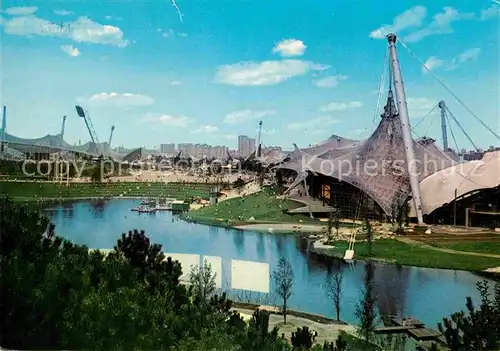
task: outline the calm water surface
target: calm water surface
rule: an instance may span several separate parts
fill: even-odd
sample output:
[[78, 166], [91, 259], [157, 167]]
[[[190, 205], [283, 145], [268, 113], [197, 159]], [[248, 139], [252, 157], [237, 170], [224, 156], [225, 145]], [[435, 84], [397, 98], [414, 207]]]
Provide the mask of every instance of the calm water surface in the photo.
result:
[[[289, 304], [290, 308], [334, 317], [334, 310], [325, 293], [324, 284], [326, 276], [336, 269], [336, 264], [313, 255], [308, 254], [305, 243], [293, 235], [270, 234], [221, 228], [185, 222], [168, 212], [152, 214], [138, 214], [129, 210], [140, 203], [135, 200], [112, 200], [102, 204], [82, 202], [52, 206], [47, 212], [56, 226], [57, 234], [67, 238], [78, 244], [84, 244], [91, 248], [113, 248], [121, 233], [134, 229], [144, 229], [153, 242], [161, 244], [165, 252], [220, 256], [223, 260], [223, 281], [227, 282], [227, 271], [230, 275], [230, 259], [237, 259], [264, 262], [269, 262], [271, 271], [281, 256], [287, 257], [291, 261], [295, 275], [295, 286]], [[411, 315], [417, 317], [432, 328], [436, 328], [436, 323], [446, 316], [465, 307], [465, 297], [470, 296], [477, 302], [479, 298], [475, 285], [481, 278], [469, 272], [407, 267], [398, 267], [391, 265], [376, 265], [375, 275], [377, 306], [381, 315]], [[344, 270], [343, 292], [341, 318], [349, 322], [355, 322], [354, 312], [356, 304], [360, 298], [363, 285], [364, 263], [358, 262], [353, 264], [343, 264], [340, 269]], [[250, 294], [233, 291], [233, 298], [251, 299], [255, 302], [271, 304], [280, 302], [273, 294]]]

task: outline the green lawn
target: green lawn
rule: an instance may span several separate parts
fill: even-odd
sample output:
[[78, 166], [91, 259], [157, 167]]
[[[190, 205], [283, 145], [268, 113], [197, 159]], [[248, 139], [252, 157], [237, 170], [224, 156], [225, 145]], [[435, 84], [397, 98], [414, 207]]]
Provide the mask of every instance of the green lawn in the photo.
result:
[[199, 197], [208, 198], [209, 192], [213, 185], [202, 183], [155, 183], [133, 182], [111, 183], [94, 184], [90, 183], [71, 183], [69, 187], [64, 184], [41, 182], [5, 182], [0, 181], [0, 194], [4, 193], [15, 199], [26, 200], [44, 199], [73, 198], [108, 197], [116, 197], [120, 196], [131, 197], [169, 197], [184, 200], [194, 197]]
[[437, 245], [432, 245], [445, 248], [459, 251], [476, 252], [481, 253], [496, 254], [500, 255], [500, 240], [496, 241], [486, 242], [476, 242], [444, 243]]
[[[382, 239], [374, 241], [372, 256], [369, 255], [367, 242], [359, 242], [355, 244], [355, 258], [362, 259], [372, 258], [379, 259], [402, 265], [413, 266], [448, 269], [475, 271], [481, 271], [488, 268], [500, 266], [500, 259], [477, 256], [469, 256], [458, 254], [445, 253], [424, 248], [414, 245], [403, 243], [393, 239]], [[349, 244], [344, 241], [338, 241], [335, 248], [324, 252], [338, 257], [343, 256]]]
[[208, 206], [199, 210], [191, 211], [186, 214], [193, 220], [208, 224], [211, 223], [220, 223], [219, 219], [226, 221], [241, 223], [246, 222], [252, 217], [255, 219], [254, 223], [298, 223], [302, 220], [305, 223], [313, 223], [317, 224], [322, 223], [318, 220], [312, 219], [305, 215], [291, 215], [282, 212], [285, 210], [292, 209], [304, 206], [294, 201], [278, 199], [272, 189], [266, 188], [260, 192], [243, 197], [235, 198], [220, 202], [216, 205]]

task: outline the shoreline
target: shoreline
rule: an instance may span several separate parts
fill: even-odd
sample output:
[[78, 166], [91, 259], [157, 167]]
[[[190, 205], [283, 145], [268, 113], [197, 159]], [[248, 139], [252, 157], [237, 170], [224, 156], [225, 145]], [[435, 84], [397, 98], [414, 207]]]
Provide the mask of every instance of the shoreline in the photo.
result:
[[[178, 217], [186, 222], [229, 229], [279, 234], [290, 234], [299, 235], [304, 239], [309, 241], [309, 246], [308, 251], [314, 254], [324, 258], [343, 261], [343, 255], [329, 249], [319, 248], [314, 248], [313, 243], [316, 240], [310, 240], [307, 234], [320, 233], [326, 224], [291, 223], [278, 223], [251, 221], [241, 221], [237, 222], [228, 220], [222, 220], [215, 218], [202, 218], [204, 217], [190, 218], [189, 211], [183, 213]], [[397, 266], [426, 268], [452, 270], [460, 270], [478, 274], [487, 278], [495, 280], [500, 280], [500, 266], [494, 266], [486, 268], [482, 270], [477, 270], [464, 268], [460, 269], [443, 266], [438, 267], [414, 262], [411, 264], [406, 264], [398, 263], [396, 259], [377, 257], [371, 257], [370, 260], [383, 264], [388, 264]], [[39, 202], [58, 202], [102, 200], [139, 200], [152, 198], [150, 196], [91, 196], [87, 197], [38, 198], [26, 197], [14, 197], [13, 201], [30, 203]], [[452, 254], [456, 255], [469, 255], [470, 252], [458, 252]], [[368, 260], [364, 257], [354, 259], [358, 261], [366, 261]]]
[[[381, 264], [393, 265], [397, 267], [409, 267], [424, 268], [457, 271], [463, 271], [475, 274], [494, 280], [500, 280], [500, 267], [491, 267], [481, 270], [465, 269], [459, 269], [447, 267], [438, 267], [422, 264], [415, 262], [408, 264], [398, 263], [397, 259], [378, 257], [363, 257], [357, 258], [355, 256], [354, 260], [363, 262], [372, 261]], [[308, 238], [303, 238], [308, 241], [308, 251], [313, 254], [324, 258], [345, 261], [343, 255], [330, 249], [320, 248], [315, 248], [314, 245], [315, 240], [311, 240]], [[467, 256], [468, 252], [463, 253], [457, 252], [451, 255], [458, 255]]]

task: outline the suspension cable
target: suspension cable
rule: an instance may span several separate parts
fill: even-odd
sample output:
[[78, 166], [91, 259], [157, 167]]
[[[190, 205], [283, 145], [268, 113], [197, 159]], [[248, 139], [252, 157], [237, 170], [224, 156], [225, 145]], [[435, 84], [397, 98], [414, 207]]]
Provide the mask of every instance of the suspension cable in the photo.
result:
[[476, 145], [465, 130], [461, 125], [459, 122], [448, 108], [449, 107], [445, 107], [448, 115], [449, 114], [452, 117], [455, 122], [459, 127], [466, 137], [476, 150], [478, 150], [478, 148]]
[[436, 104], [420, 121], [412, 127], [412, 132], [415, 132], [415, 128], [416, 128], [430, 115], [435, 111], [438, 106], [438, 104]]
[[424, 137], [426, 137], [430, 130], [433, 124], [436, 119], [437, 118], [433, 118], [432, 120], [431, 118], [431, 122], [429, 126], [424, 135]]
[[460, 152], [460, 150], [456, 139], [454, 134], [453, 129], [451, 126], [451, 123], [449, 118], [447, 114], [448, 113], [445, 113], [445, 117], [448, 123], [451, 134], [456, 147], [457, 153], [458, 155]]
[[450, 94], [473, 116], [491, 133], [498, 139], [500, 140], [500, 136], [496, 133], [477, 116], [471, 109], [466, 106], [456, 94], [454, 94], [448, 86], [431, 70], [427, 67], [423, 61], [419, 59], [417, 55], [413, 53], [405, 43], [400, 39], [398, 40], [406, 50], [422, 65], [424, 69], [432, 75]]
[[382, 74], [379, 84], [379, 88], [377, 98], [377, 102], [376, 109], [375, 109], [372, 121], [372, 128], [375, 123], [376, 119], [376, 118], [379, 112], [380, 104], [384, 86], [385, 85], [385, 81], [387, 70], [388, 65], [387, 65], [389, 54], [389, 49], [387, 49], [385, 55]]

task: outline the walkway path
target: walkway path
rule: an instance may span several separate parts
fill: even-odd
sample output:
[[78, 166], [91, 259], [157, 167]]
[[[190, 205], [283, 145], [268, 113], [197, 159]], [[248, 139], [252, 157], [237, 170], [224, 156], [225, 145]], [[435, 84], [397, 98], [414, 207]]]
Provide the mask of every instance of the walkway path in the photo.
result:
[[399, 241], [407, 244], [419, 246], [423, 248], [429, 249], [442, 252], [455, 254], [459, 254], [473, 256], [477, 256], [495, 258], [499, 258], [500, 260], [500, 254], [481, 253], [475, 252], [460, 251], [451, 249], [441, 248], [425, 244], [419, 241], [411, 239], [407, 237], [396, 236], [395, 238]]
[[267, 231], [271, 230], [275, 232], [299, 232], [297, 231], [306, 232], [322, 232], [324, 225], [301, 224], [297, 223], [262, 223], [260, 224], [249, 224], [237, 226], [234, 228], [244, 230]]
[[[279, 329], [278, 335], [285, 334], [285, 339], [286, 337], [289, 341], [291, 337], [291, 333], [296, 331], [297, 327], [301, 327], [305, 326], [309, 327], [309, 330], [315, 330], [319, 335], [316, 337], [315, 342], [321, 345], [326, 341], [332, 342], [336, 340], [341, 331], [354, 335], [356, 334], [356, 329], [353, 325], [325, 324], [319, 323], [308, 319], [287, 315], [287, 324], [283, 326], [283, 316], [281, 315], [271, 314], [269, 321], [269, 331], [276, 325]], [[243, 314], [247, 317], [252, 315], [254, 311], [243, 309], [235, 308], [235, 310]]]

